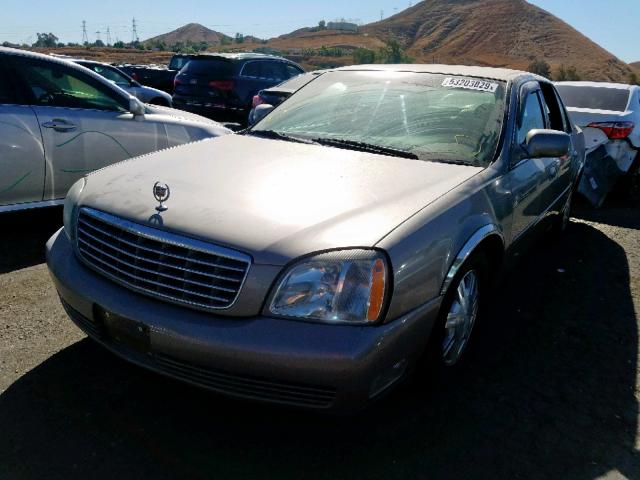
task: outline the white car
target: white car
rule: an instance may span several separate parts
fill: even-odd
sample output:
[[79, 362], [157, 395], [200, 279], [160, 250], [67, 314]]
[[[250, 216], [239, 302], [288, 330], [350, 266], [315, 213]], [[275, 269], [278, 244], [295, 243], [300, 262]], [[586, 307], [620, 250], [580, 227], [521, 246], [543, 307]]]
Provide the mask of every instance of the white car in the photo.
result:
[[231, 133], [228, 129], [217, 123], [199, 116], [165, 107], [145, 105], [109, 81], [89, 70], [66, 60], [36, 53], [0, 47], [0, 212], [61, 204], [70, 186], [89, 172], [129, 158], [178, 145]]
[[625, 84], [590, 82], [559, 82], [555, 85], [574, 123], [584, 130], [587, 153], [587, 161], [580, 191], [596, 206], [600, 206], [607, 194], [621, 175], [635, 172], [640, 161], [640, 87]]

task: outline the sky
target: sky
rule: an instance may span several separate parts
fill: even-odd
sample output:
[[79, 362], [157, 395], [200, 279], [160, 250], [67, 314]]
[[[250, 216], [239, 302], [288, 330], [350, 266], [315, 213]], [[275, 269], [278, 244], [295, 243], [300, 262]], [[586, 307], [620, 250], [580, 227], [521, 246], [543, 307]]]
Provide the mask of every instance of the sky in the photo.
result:
[[[287, 0], [246, 0], [239, 1], [201, 0], [153, 0], [113, 0], [97, 2], [93, 0], [0, 0], [0, 42], [34, 43], [37, 32], [52, 32], [63, 42], [80, 42], [82, 38], [82, 20], [86, 21], [89, 40], [94, 42], [100, 30], [100, 38], [105, 42], [107, 27], [113, 40], [131, 41], [132, 17], [136, 19], [138, 36], [142, 40], [174, 29], [191, 22], [201, 23], [209, 28], [231, 35], [237, 32], [268, 38], [280, 35], [305, 26], [315, 26], [321, 18], [328, 21], [342, 18], [359, 23], [368, 23], [389, 16], [408, 7], [410, 0], [325, 0], [310, 2]], [[628, 62], [640, 60], [640, 0], [528, 0], [556, 15], [623, 60]]]

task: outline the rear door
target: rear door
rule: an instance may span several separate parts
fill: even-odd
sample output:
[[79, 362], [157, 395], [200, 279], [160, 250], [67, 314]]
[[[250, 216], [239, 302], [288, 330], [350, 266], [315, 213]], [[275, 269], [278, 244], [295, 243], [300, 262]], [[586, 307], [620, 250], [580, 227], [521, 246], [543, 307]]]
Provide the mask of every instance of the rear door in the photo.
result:
[[84, 175], [92, 171], [129, 158], [167, 147], [166, 133], [163, 124], [146, 121], [141, 117], [135, 118], [128, 110], [128, 96], [114, 87], [110, 88], [91, 76], [64, 64], [21, 57], [14, 65], [31, 97], [31, 104], [41, 128], [46, 158], [44, 200], [64, 198], [71, 185]]
[[545, 120], [548, 129], [566, 133], [570, 135], [572, 144], [568, 154], [561, 157], [544, 158], [546, 175], [540, 195], [543, 211], [560, 211], [564, 205], [572, 183], [572, 166], [578, 161], [577, 157], [579, 153], [576, 145], [578, 141], [568, 120], [565, 116], [564, 110], [552, 85], [547, 83], [541, 83], [539, 95], [545, 114]]
[[24, 98], [15, 81], [15, 76], [0, 55], [0, 207], [16, 204], [41, 201], [43, 197], [43, 191], [45, 172], [45, 157], [41, 134], [35, 113], [25, 102]]

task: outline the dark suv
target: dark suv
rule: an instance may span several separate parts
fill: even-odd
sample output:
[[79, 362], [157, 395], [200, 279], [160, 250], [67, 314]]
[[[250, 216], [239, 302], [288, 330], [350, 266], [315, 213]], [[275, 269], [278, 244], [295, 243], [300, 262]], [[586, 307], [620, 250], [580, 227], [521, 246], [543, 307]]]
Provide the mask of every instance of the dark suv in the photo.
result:
[[252, 106], [252, 99], [260, 90], [274, 86], [288, 79], [305, 72], [302, 67], [284, 58], [254, 53], [242, 53], [238, 54], [206, 54], [194, 56], [182, 69], [175, 78], [173, 101], [174, 107], [222, 120], [246, 122]]

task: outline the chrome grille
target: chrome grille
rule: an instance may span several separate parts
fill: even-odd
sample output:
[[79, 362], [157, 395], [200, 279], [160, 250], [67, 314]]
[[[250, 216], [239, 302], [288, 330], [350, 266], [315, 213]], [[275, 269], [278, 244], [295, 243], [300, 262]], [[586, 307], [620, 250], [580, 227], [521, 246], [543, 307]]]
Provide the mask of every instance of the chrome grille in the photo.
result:
[[116, 282], [133, 290], [171, 302], [190, 306], [197, 309], [214, 310], [229, 308], [236, 300], [247, 274], [251, 261], [249, 256], [228, 249], [141, 225], [90, 208], [83, 208], [79, 212], [77, 226], [77, 246], [80, 257], [89, 266]]

